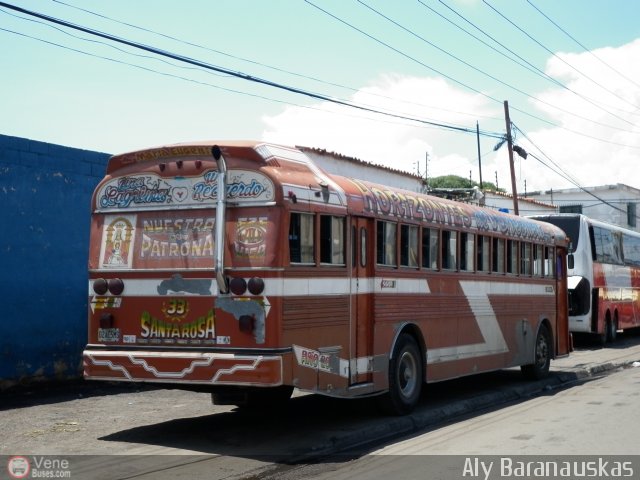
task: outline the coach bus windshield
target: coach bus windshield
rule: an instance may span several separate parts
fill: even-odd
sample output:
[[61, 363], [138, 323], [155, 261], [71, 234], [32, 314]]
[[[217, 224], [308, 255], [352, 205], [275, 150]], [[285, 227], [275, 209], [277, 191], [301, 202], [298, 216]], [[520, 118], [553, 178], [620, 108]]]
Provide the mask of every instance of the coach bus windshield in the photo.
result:
[[535, 219], [553, 224], [562, 229], [569, 238], [570, 242], [570, 247], [569, 251], [573, 253], [576, 251], [580, 237], [580, 216], [536, 216]]

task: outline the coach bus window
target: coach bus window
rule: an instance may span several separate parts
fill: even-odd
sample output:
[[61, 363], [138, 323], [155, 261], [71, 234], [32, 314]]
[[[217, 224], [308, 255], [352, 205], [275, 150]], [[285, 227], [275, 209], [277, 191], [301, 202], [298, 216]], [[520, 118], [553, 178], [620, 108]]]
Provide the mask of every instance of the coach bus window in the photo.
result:
[[542, 259], [543, 261], [542, 252], [542, 245], [533, 245], [533, 276], [543, 276], [543, 272], [542, 268], [543, 264]]
[[381, 265], [396, 266], [396, 236], [397, 224], [389, 222], [379, 221], [377, 223], [377, 263]]
[[605, 263], [620, 264], [622, 263], [620, 240], [620, 236], [618, 232], [614, 232], [604, 228], [594, 226], [593, 228], [596, 257], [597, 261]]
[[479, 271], [490, 272], [490, 237], [484, 236], [478, 236], [477, 249], [477, 267]]
[[635, 266], [640, 266], [640, 237], [633, 236], [628, 234], [623, 234], [623, 250], [624, 260], [625, 264]]
[[545, 263], [544, 269], [545, 271], [545, 276], [550, 277], [555, 277], [555, 264], [554, 260], [555, 256], [555, 249], [552, 247], [544, 247]]
[[492, 267], [492, 271], [498, 273], [505, 273], [505, 240], [498, 238], [493, 238], [493, 248]]
[[344, 228], [345, 222], [343, 217], [338, 217], [326, 215], [320, 215], [320, 256], [321, 263], [330, 264], [344, 265]]
[[518, 260], [518, 242], [514, 240], [507, 240], [507, 263], [506, 267], [507, 269], [507, 273], [514, 274], [518, 273], [517, 267], [518, 268], [517, 262]]
[[292, 213], [290, 218], [289, 239], [290, 259], [291, 263], [301, 263], [310, 264], [314, 263], [314, 247], [313, 243], [314, 235], [314, 218], [312, 214]]
[[401, 266], [418, 267], [418, 226], [401, 225], [400, 236], [401, 262]]
[[470, 271], [474, 271], [474, 248], [475, 238], [474, 234], [469, 233], [465, 232], [460, 232], [460, 270]]
[[523, 275], [531, 275], [532, 271], [531, 264], [531, 252], [532, 248], [531, 244], [526, 242], [522, 242], [520, 250], [520, 261], [521, 265], [520, 272]]
[[448, 269], [453, 270], [457, 268], [456, 255], [456, 232], [446, 230], [442, 230], [442, 269]]
[[434, 229], [424, 228], [422, 230], [422, 267], [432, 269], [438, 269], [439, 238], [439, 231]]

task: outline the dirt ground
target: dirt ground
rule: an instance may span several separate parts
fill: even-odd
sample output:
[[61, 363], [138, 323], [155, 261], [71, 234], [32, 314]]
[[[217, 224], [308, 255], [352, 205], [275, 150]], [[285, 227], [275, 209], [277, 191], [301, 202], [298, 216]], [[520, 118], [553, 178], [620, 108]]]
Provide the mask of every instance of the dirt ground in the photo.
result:
[[42, 385], [12, 392], [0, 393], [0, 454], [11, 455], [44, 454], [48, 455], [63, 454], [127, 454], [154, 453], [149, 445], [137, 445], [127, 441], [114, 441], [108, 437], [113, 434], [178, 418], [193, 417], [229, 410], [233, 407], [212, 406], [209, 394], [175, 390], [157, 390], [141, 387], [78, 381], [55, 387]]

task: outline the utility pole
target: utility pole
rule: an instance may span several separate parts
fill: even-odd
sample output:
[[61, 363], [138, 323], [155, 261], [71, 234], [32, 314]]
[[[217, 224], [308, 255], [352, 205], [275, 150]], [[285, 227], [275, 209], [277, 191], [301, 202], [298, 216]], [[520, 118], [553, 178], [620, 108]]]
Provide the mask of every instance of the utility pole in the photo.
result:
[[482, 192], [483, 188], [483, 183], [482, 174], [481, 159], [480, 144], [479, 125], [477, 121], [477, 149], [479, 168], [479, 187]]
[[518, 201], [516, 184], [515, 179], [515, 174], [513, 154], [513, 146], [512, 141], [509, 111], [508, 105], [508, 101], [505, 100], [504, 103], [505, 119], [506, 123], [507, 139], [510, 168], [513, 202], [514, 214], [519, 215]]
[[428, 159], [429, 155], [427, 151], [425, 154], [425, 185], [427, 194], [429, 192], [428, 175]]

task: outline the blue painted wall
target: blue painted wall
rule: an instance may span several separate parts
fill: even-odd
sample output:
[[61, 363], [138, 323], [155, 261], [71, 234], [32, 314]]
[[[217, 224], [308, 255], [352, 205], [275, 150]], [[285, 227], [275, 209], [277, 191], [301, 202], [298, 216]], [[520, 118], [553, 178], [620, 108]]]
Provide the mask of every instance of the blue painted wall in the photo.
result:
[[103, 175], [110, 155], [20, 138], [0, 135], [0, 338], [0, 389], [34, 380], [75, 378], [81, 376], [81, 353], [86, 341], [86, 327], [88, 282], [87, 265], [91, 194]]

